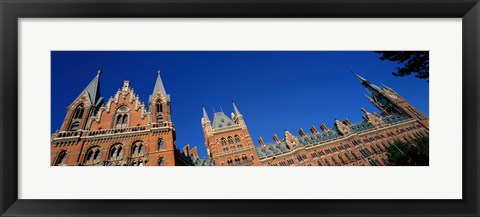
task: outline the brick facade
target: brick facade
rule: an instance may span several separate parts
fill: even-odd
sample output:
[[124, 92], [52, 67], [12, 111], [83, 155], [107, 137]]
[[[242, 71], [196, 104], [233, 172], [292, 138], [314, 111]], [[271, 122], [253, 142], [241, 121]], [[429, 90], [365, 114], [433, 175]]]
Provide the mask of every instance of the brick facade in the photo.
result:
[[192, 148], [187, 144], [180, 152], [175, 145], [175, 130], [171, 115], [170, 96], [166, 92], [159, 72], [147, 106], [142, 102], [131, 87], [129, 81], [125, 81], [122, 87], [105, 104], [100, 94], [100, 71], [93, 80], [67, 108], [67, 113], [60, 130], [54, 133], [51, 138], [51, 166], [71, 165], [80, 166], [236, 166], [362, 166], [369, 165], [374, 166], [389, 165], [385, 150], [396, 141], [409, 142], [421, 137], [428, 137], [429, 125], [428, 118], [392, 89], [385, 86], [381, 88], [354, 74], [369, 93], [368, 100], [380, 110], [381, 114], [371, 113], [363, 109], [363, 121], [359, 123], [352, 123], [347, 119], [341, 121], [335, 120], [331, 129], [324, 124], [320, 125], [319, 130], [314, 126], [310, 126], [310, 134], [300, 129], [297, 137], [286, 130], [280, 139], [277, 135], [273, 136], [274, 142], [266, 145], [261, 137], [256, 147], [249, 132], [243, 116], [232, 101], [233, 111], [229, 117], [222, 112], [215, 112], [212, 122], [204, 108], [201, 121], [208, 158], [199, 158], [197, 147]]

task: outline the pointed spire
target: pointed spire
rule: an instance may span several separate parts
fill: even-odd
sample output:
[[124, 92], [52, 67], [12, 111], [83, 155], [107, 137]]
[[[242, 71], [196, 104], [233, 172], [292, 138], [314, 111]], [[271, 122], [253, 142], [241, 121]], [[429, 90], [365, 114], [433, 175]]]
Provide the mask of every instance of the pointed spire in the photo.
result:
[[378, 95], [383, 92], [382, 89], [374, 84], [371, 83], [371, 82], [357, 74], [350, 70], [355, 77], [359, 80], [362, 86], [364, 86], [371, 95], [374, 96]]
[[155, 95], [159, 92], [165, 97], [167, 97], [167, 95], [161, 78], [160, 74], [160, 70], [158, 70], [157, 73], [157, 77], [153, 91], [149, 101], [151, 101]]
[[90, 103], [95, 106], [103, 99], [100, 96], [100, 75], [102, 71], [98, 69], [97, 74], [95, 77], [86, 87], [80, 94], [77, 98], [76, 100], [80, 98], [83, 94], [87, 93]]
[[202, 105], [203, 112], [203, 116], [204, 122], [210, 122], [209, 118], [204, 106]]
[[232, 102], [235, 114], [236, 115], [238, 116], [241, 115], [233, 100], [232, 101]]
[[356, 78], [362, 83], [364, 82], [368, 83], [368, 80], [367, 80], [359, 75], [355, 73], [351, 70], [350, 70], [353, 75], [357, 77]]

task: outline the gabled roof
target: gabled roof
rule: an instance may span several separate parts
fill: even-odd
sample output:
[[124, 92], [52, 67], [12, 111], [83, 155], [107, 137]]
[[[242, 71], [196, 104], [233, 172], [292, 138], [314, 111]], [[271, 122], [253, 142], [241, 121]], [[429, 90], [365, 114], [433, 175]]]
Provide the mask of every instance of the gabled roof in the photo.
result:
[[91, 104], [95, 106], [99, 106], [98, 105], [103, 99], [104, 98], [100, 97], [100, 76], [101, 72], [100, 69], [95, 77], [86, 87], [80, 94], [76, 99], [75, 101], [79, 99], [80, 97], [86, 93]]
[[214, 129], [218, 129], [228, 127], [237, 125], [229, 118], [229, 117], [222, 112], [216, 112], [214, 115], [213, 123], [212, 126]]

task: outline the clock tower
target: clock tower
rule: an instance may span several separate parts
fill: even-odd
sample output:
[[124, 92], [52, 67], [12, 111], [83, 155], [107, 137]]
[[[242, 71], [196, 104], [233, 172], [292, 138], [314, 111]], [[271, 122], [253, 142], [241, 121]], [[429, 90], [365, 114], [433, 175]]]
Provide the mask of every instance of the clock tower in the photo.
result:
[[360, 82], [367, 90], [371, 95], [367, 97], [371, 103], [375, 105], [381, 112], [382, 115], [384, 116], [397, 114], [398, 115], [410, 117], [415, 119], [423, 126], [429, 130], [429, 120], [427, 116], [426, 116], [412, 105], [396, 92], [392, 89], [384, 85], [383, 84], [381, 88], [365, 79], [359, 75], [352, 72], [355, 76]]

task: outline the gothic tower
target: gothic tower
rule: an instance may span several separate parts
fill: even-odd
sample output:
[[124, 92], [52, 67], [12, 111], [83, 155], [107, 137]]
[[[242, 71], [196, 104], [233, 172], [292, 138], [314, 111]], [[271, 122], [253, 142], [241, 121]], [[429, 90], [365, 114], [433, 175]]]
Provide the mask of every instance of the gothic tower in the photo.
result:
[[99, 70], [97, 74], [94, 78], [79, 95], [67, 108], [67, 113], [61, 128], [60, 131], [67, 131], [88, 130], [89, 126], [87, 124], [89, 118], [95, 115], [98, 110], [103, 104], [103, 99], [100, 95], [100, 78], [101, 70]]
[[171, 118], [170, 97], [166, 92], [158, 71], [152, 94], [149, 98], [149, 103], [147, 108], [131, 86], [129, 81], [124, 81], [123, 85], [104, 105], [100, 93], [99, 82], [100, 70], [97, 75], [67, 109], [67, 114], [61, 129], [51, 136], [51, 164], [55, 166], [64, 165], [93, 166], [176, 166], [175, 130]]
[[204, 107], [203, 108], [203, 117], [201, 121], [205, 139], [205, 143], [209, 157], [213, 159], [216, 165], [246, 166], [255, 165], [259, 162], [256, 159], [258, 158], [255, 147], [243, 117], [236, 106], [234, 102], [232, 102], [234, 111], [229, 118], [223, 111], [214, 113], [213, 123], [211, 122]]
[[429, 129], [429, 120], [427, 116], [426, 116], [407, 101], [400, 95], [392, 89], [382, 84], [383, 87], [381, 88], [365, 79], [359, 75], [352, 72], [360, 82], [367, 90], [371, 94], [366, 96], [370, 102], [376, 106], [381, 112], [382, 116], [386, 116], [396, 114], [413, 118], [417, 120], [421, 125], [427, 129]]

